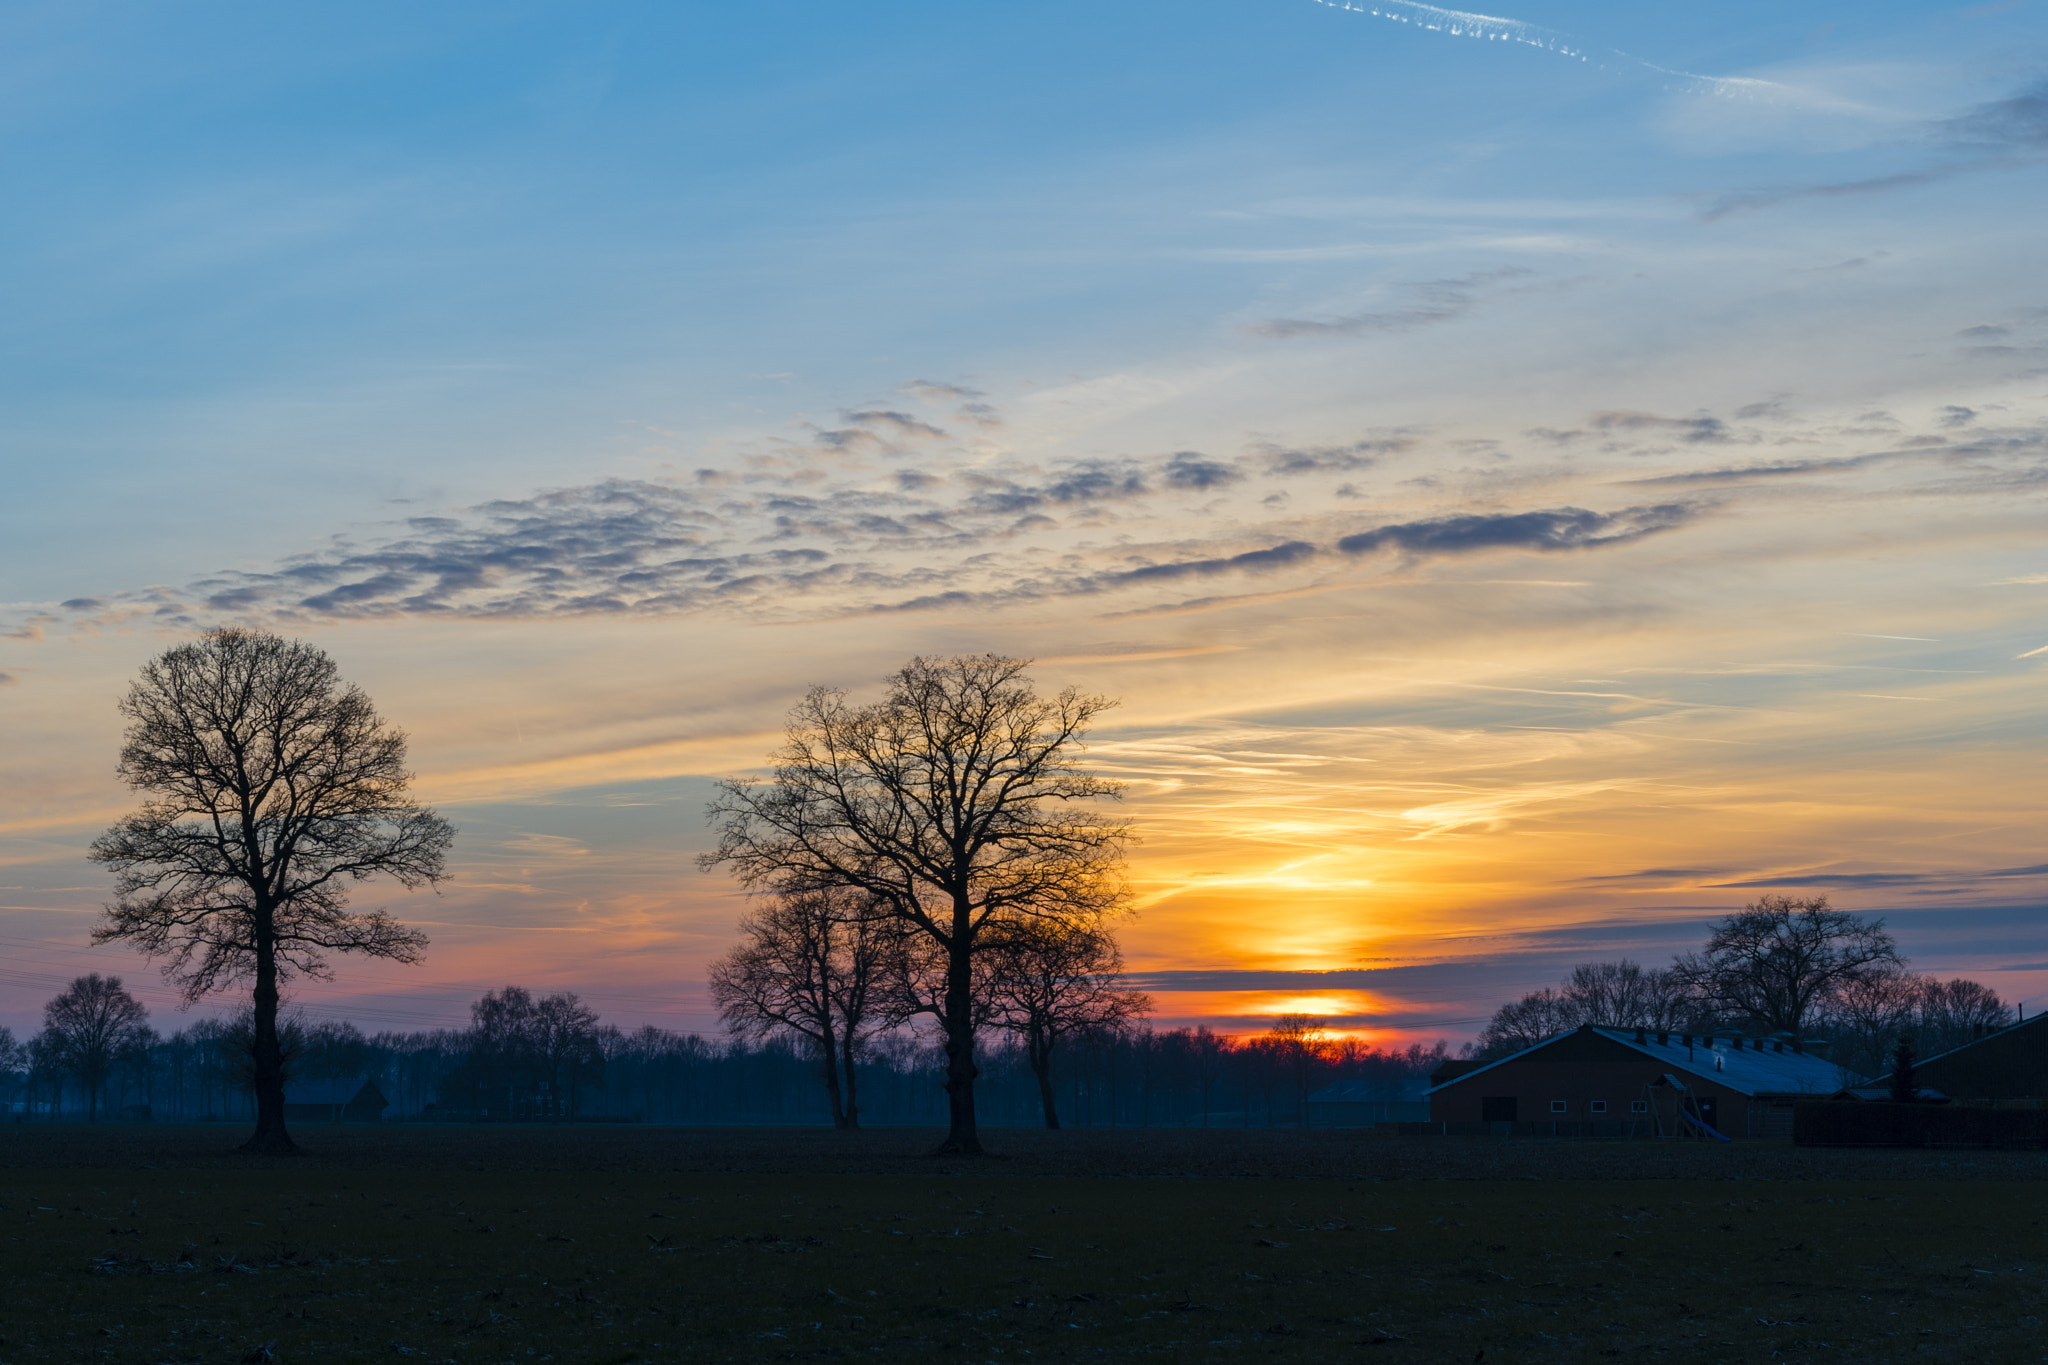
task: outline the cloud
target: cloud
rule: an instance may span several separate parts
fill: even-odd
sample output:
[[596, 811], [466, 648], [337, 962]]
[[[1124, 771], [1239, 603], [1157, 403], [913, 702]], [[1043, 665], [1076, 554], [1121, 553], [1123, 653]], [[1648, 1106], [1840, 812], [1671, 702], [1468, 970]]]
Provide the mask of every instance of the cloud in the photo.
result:
[[1952, 429], [1968, 426], [1978, 415], [1976, 411], [1968, 407], [1956, 405], [1948, 405], [1942, 409], [1939, 421], [1941, 426]]
[[19, 678], [14, 675], [0, 671], [0, 687], [16, 685], [19, 683]]
[[1718, 870], [1690, 868], [1651, 868], [1629, 873], [1592, 876], [1576, 879], [1581, 882], [1590, 883], [1629, 881], [1690, 881], [1719, 874]]
[[1364, 439], [1344, 445], [1291, 448], [1268, 444], [1257, 447], [1257, 451], [1266, 462], [1267, 472], [1273, 475], [1289, 475], [1326, 471], [1349, 472], [1370, 468], [1386, 457], [1407, 452], [1421, 443], [1414, 435], [1395, 434]]
[[1690, 443], [1726, 443], [1735, 439], [1721, 419], [1710, 416], [1683, 418], [1668, 418], [1652, 413], [1633, 411], [1610, 411], [1595, 414], [1590, 420], [1595, 429], [1605, 431], [1638, 431], [1653, 430], [1674, 432], [1683, 440]]
[[1626, 508], [1613, 514], [1572, 507], [1520, 513], [1461, 515], [1384, 526], [1345, 537], [1337, 542], [1337, 549], [1348, 555], [1361, 555], [1394, 548], [1410, 555], [1455, 555], [1494, 549], [1557, 551], [1621, 544], [1684, 525], [1698, 515], [1700, 509], [1689, 503]]
[[1902, 458], [1900, 453], [1883, 453], [1854, 457], [1784, 461], [1772, 464], [1725, 467], [1644, 478], [1625, 481], [1632, 486], [1645, 486], [1734, 482], [1754, 479], [1856, 470], [1878, 462]]
[[845, 420], [858, 425], [889, 430], [897, 434], [921, 438], [943, 438], [946, 434], [943, 430], [908, 414], [892, 410], [875, 409], [849, 412]]
[[1966, 175], [2035, 164], [2048, 149], [2048, 85], [2035, 84], [2009, 97], [1981, 104], [1963, 114], [1925, 124], [1921, 131], [1928, 140], [1960, 152], [1979, 153], [1880, 176], [1798, 187], [1756, 189], [1720, 195], [1699, 211], [1698, 218], [1707, 222], [1800, 199], [1864, 196], [1927, 185]]
[[844, 418], [850, 425], [843, 429], [819, 430], [813, 438], [818, 444], [833, 448], [848, 449], [859, 447], [886, 448], [889, 440], [904, 438], [926, 440], [946, 438], [944, 430], [909, 414], [887, 409], [870, 409], [845, 413]]
[[1935, 129], [1952, 143], [2003, 149], [2048, 149], [2048, 83], [2038, 83], [2006, 98], [1985, 103], [1962, 115], [1936, 123]]
[[1863, 873], [1829, 872], [1713, 883], [1707, 884], [1717, 888], [1740, 889], [1794, 887], [1824, 887], [1879, 888], [1920, 886], [1931, 883], [1950, 885], [1981, 880], [2015, 879], [2048, 877], [2048, 864], [2031, 865], [1978, 871], [1960, 871], [1945, 873]]
[[1192, 490], [1204, 490], [1225, 486], [1239, 481], [1245, 476], [1234, 465], [1209, 459], [1198, 452], [1185, 451], [1174, 454], [1167, 462], [1163, 471], [1163, 479], [1169, 486]]
[[1787, 89], [1777, 83], [1754, 78], [1706, 76], [1671, 68], [1521, 20], [1449, 9], [1410, 0], [1315, 0], [1318, 4], [1454, 37], [1487, 42], [1501, 42], [1532, 48], [1584, 64], [1598, 63], [1601, 68], [1630, 67], [1664, 76], [1679, 78], [1704, 91], [1724, 97], [1758, 96], [1781, 97]]
[[899, 386], [899, 391], [925, 401], [934, 402], [975, 399], [985, 396], [982, 391], [962, 386], [919, 379], [912, 379]]
[[1104, 586], [1116, 586], [1210, 575], [1234, 571], [1263, 571], [1294, 566], [1314, 557], [1319, 553], [1316, 547], [1306, 542], [1293, 541], [1266, 549], [1246, 552], [1231, 556], [1148, 565], [1116, 574], [1102, 576], [1094, 581]]
[[1007, 515], [1031, 511], [1047, 505], [1080, 505], [1140, 497], [1150, 491], [1141, 469], [1131, 462], [1093, 460], [1078, 462], [1045, 483], [1030, 486], [981, 474], [976, 480], [986, 486], [969, 499], [969, 505], [976, 510]]
[[1535, 273], [1523, 267], [1509, 267], [1447, 279], [1403, 283], [1393, 287], [1407, 302], [1386, 311], [1356, 313], [1330, 319], [1278, 318], [1247, 327], [1250, 333], [1279, 340], [1305, 336], [1342, 336], [1375, 333], [1399, 333], [1453, 321], [1466, 315], [1483, 301], [1515, 291], [1485, 291], [1483, 286]]

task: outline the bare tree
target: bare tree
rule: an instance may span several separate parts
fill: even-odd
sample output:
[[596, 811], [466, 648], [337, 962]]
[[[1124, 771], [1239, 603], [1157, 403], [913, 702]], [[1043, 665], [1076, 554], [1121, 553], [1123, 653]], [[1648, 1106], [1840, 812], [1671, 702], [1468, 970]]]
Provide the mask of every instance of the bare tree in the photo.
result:
[[16, 1039], [10, 1028], [0, 1025], [0, 1087], [4, 1087], [6, 1099], [11, 1102], [19, 1089], [26, 1084], [30, 1061], [28, 1045]]
[[88, 1122], [97, 1119], [100, 1095], [109, 1076], [146, 1026], [147, 1010], [123, 986], [120, 978], [91, 974], [75, 979], [68, 988], [45, 1004], [44, 1011], [45, 1035], [55, 1064], [75, 1077], [84, 1092]]
[[1577, 1008], [1556, 990], [1545, 987], [1499, 1007], [1477, 1037], [1474, 1056], [1488, 1060], [1511, 1055], [1575, 1027], [1580, 1020]]
[[1036, 918], [1090, 921], [1124, 902], [1122, 854], [1131, 832], [1079, 803], [1119, 795], [1119, 786], [1080, 769], [1077, 756], [1089, 725], [1111, 702], [1069, 689], [1042, 699], [1027, 681], [1025, 660], [982, 656], [913, 660], [895, 675], [882, 702], [856, 708], [839, 691], [817, 688], [793, 711], [770, 780], [728, 782], [709, 810], [721, 840], [701, 864], [730, 867], [745, 885], [789, 894], [843, 887], [859, 891], [945, 957], [942, 1021], [950, 1127], [939, 1153], [980, 1154], [975, 1112], [976, 960], [990, 926]]
[[1683, 981], [1669, 969], [1645, 969], [1629, 959], [1614, 962], [1582, 964], [1575, 967], [1558, 992], [1571, 1028], [1584, 1021], [1610, 1027], [1668, 1030], [1682, 1026], [1694, 1017], [1697, 1007]]
[[598, 1015], [573, 992], [560, 992], [541, 998], [535, 1005], [529, 1028], [534, 1055], [547, 1078], [552, 1107], [560, 1117], [573, 1119], [577, 1111], [580, 1085], [586, 1079], [601, 1079], [604, 1061]]
[[130, 722], [120, 760], [120, 775], [153, 798], [94, 842], [90, 857], [115, 869], [117, 895], [93, 941], [128, 941], [158, 959], [189, 1002], [244, 983], [253, 983], [252, 1063], [258, 1123], [245, 1151], [279, 1153], [296, 1151], [284, 1125], [284, 1065], [276, 1030], [281, 987], [296, 975], [329, 979], [328, 953], [353, 952], [410, 963], [420, 961], [426, 938], [379, 910], [351, 913], [346, 907], [351, 884], [386, 875], [409, 889], [440, 882], [453, 828], [409, 796], [405, 736], [379, 719], [366, 693], [340, 681], [332, 658], [310, 644], [261, 631], [216, 629], [149, 662], [120, 705]]
[[1189, 1050], [1192, 1078], [1199, 1095], [1202, 1114], [1202, 1127], [1210, 1127], [1210, 1093], [1223, 1079], [1229, 1066], [1231, 1049], [1229, 1039], [1215, 1033], [1206, 1026], [1199, 1026], [1189, 1038]]
[[1672, 969], [1703, 1004], [1719, 1012], [1755, 1018], [1775, 1030], [1802, 1033], [1816, 1006], [1837, 990], [1877, 973], [1898, 968], [1902, 960], [1882, 920], [1870, 920], [1831, 908], [1825, 896], [1804, 901], [1782, 896], [1767, 896], [1713, 925], [1704, 951], [1677, 957]]
[[1050, 1066], [1060, 1040], [1071, 1035], [1117, 1033], [1153, 1008], [1149, 997], [1122, 984], [1120, 950], [1105, 924], [1067, 923], [1040, 920], [1011, 923], [985, 945], [991, 1022], [1024, 1041], [1028, 1063], [1037, 1081], [1045, 1128], [1060, 1128]]
[[1918, 1043], [1924, 1056], [1932, 1056], [1967, 1043], [1988, 1032], [2004, 1028], [2012, 1022], [2012, 1012], [1993, 989], [1963, 977], [1943, 981], [1929, 976], [1920, 978], [1918, 997]]
[[519, 1118], [523, 1100], [529, 1117], [574, 1117], [580, 1085], [601, 1078], [605, 1062], [604, 1035], [595, 1012], [570, 991], [537, 998], [522, 987], [509, 986], [489, 993], [471, 1004], [472, 1025], [465, 1037], [464, 1056], [445, 1089], [451, 1094], [466, 1089], [479, 1109], [491, 1110], [502, 1097], [506, 1118]]
[[741, 918], [742, 943], [710, 966], [710, 989], [730, 1032], [755, 1039], [780, 1030], [803, 1038], [816, 1050], [835, 1128], [859, 1128], [857, 1064], [873, 1035], [901, 1018], [891, 1007], [899, 994], [892, 987], [902, 949], [896, 920], [879, 917], [866, 896], [844, 887], [772, 896]]
[[1326, 1053], [1330, 1044], [1330, 1035], [1322, 1020], [1313, 1015], [1295, 1013], [1276, 1016], [1264, 1039], [1276, 1058], [1288, 1073], [1294, 1084], [1297, 1126], [1306, 1127], [1306, 1099], [1314, 1069]]
[[1901, 970], [1872, 971], [1839, 986], [1825, 997], [1812, 1016], [1812, 1024], [1831, 1037], [1831, 1059], [1854, 1076], [1875, 1076], [1885, 1069], [1888, 1050], [1895, 1039], [1912, 1031], [1920, 995], [1920, 978]]

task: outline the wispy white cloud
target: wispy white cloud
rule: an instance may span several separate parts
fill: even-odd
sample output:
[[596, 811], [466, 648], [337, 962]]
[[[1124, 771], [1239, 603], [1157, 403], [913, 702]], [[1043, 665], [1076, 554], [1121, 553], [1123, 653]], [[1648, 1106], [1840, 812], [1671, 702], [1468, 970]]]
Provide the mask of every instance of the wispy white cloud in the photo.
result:
[[1726, 96], [1767, 94], [1778, 90], [1775, 82], [1749, 77], [1715, 77], [1677, 70], [1521, 20], [1450, 9], [1408, 0], [1315, 0], [1317, 4], [1453, 37], [1484, 42], [1499, 42], [1531, 48], [1583, 63], [1631, 67], [1675, 78]]

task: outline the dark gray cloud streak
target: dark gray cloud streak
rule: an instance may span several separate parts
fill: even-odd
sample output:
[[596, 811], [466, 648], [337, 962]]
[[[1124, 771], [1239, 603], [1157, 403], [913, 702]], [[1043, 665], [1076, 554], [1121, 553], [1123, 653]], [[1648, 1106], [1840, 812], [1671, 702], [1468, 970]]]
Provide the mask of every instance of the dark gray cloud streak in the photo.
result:
[[1322, 545], [1300, 538], [1163, 559], [1132, 556], [1091, 566], [1069, 553], [1069, 567], [1011, 577], [999, 587], [986, 586], [1023, 562], [998, 549], [1003, 539], [1058, 525], [1036, 509], [1080, 510], [1090, 515], [1136, 499], [1209, 494], [1246, 478], [1235, 464], [1183, 451], [1147, 467], [1134, 462], [1085, 462], [1030, 484], [971, 473], [955, 476], [972, 490], [954, 503], [919, 501], [922, 491], [706, 491], [669, 483], [617, 480], [481, 505], [461, 515], [412, 517], [388, 542], [296, 557], [271, 571], [218, 573], [177, 594], [165, 590], [70, 600], [64, 609], [79, 618], [113, 620], [149, 615], [168, 625], [228, 620], [408, 617], [525, 618], [565, 615], [667, 615], [717, 609], [746, 612], [905, 610], [1097, 595], [1234, 575], [1263, 576], [1392, 551], [1408, 562], [1493, 551], [1557, 552], [1619, 545], [1684, 525], [1701, 512], [1694, 504], [1673, 503], [1598, 512], [1576, 507], [1464, 515], [1378, 524]]
[[1601, 513], [1575, 507], [1507, 514], [1453, 516], [1381, 527], [1341, 538], [1336, 548], [1349, 556], [1393, 549], [1413, 557], [1465, 554], [1498, 549], [1562, 551], [1622, 544], [1686, 524], [1702, 512], [1697, 504], [1673, 503], [1628, 508], [1614, 513]]
[[1253, 334], [1278, 340], [1309, 336], [1349, 336], [1374, 333], [1400, 333], [1454, 321], [1466, 315], [1483, 302], [1514, 291], [1489, 288], [1504, 281], [1530, 276], [1535, 272], [1523, 267], [1508, 267], [1447, 279], [1407, 282], [1392, 287], [1399, 301], [1392, 309], [1356, 313], [1329, 319], [1275, 318], [1246, 328]]
[[1744, 889], [1844, 887], [1865, 888], [1915, 887], [1931, 885], [1958, 886], [1978, 881], [2048, 877], [2048, 863], [2017, 867], [1944, 873], [1864, 873], [1830, 872], [1708, 883], [1715, 888]]
[[1720, 195], [1698, 212], [1699, 220], [1708, 222], [1801, 199], [1823, 199], [1865, 196], [1928, 185], [1971, 174], [2036, 165], [2048, 154], [2048, 84], [2036, 84], [2004, 99], [1984, 103], [1959, 116], [1932, 122], [1922, 129], [1926, 139], [1963, 155], [1882, 176], [1805, 186], [1748, 190]]
[[1383, 525], [1341, 538], [1329, 549], [1299, 540], [1232, 554], [1144, 564], [1121, 570], [1024, 579], [996, 591], [949, 590], [874, 608], [886, 611], [915, 611], [1098, 594], [1135, 587], [1231, 574], [1261, 574], [1306, 566], [1331, 557], [1355, 558], [1381, 551], [1397, 551], [1409, 562], [1493, 551], [1556, 552], [1616, 546], [1688, 524], [1706, 509], [1695, 504], [1663, 504], [1602, 513], [1572, 507], [1520, 513], [1476, 514]]

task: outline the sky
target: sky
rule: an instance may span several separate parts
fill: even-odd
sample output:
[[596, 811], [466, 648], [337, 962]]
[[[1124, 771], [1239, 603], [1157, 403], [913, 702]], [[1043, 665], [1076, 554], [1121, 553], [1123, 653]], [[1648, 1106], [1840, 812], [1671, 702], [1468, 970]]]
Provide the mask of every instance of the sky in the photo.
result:
[[2048, 667], [2048, 301], [2041, 224], [2048, 156], [2048, 0], [1973, 5], [1533, 2], [1483, 16], [1394, 0], [852, 5], [30, 3], [0, 17], [0, 665], [0, 1022], [22, 1031], [73, 974], [116, 971], [174, 1029], [176, 995], [131, 951], [86, 946], [110, 881], [83, 850], [139, 798], [115, 778], [120, 696], [143, 661], [211, 624], [254, 624], [317, 642], [410, 738], [418, 792], [461, 829], [441, 892], [363, 891], [432, 938], [423, 966], [345, 960], [296, 1003], [372, 1030], [458, 1026], [485, 989], [575, 990], [620, 1025], [714, 1030], [703, 979], [745, 903], [727, 876], [697, 870], [712, 783], [760, 768], [792, 703], [820, 683], [869, 700], [910, 656], [993, 652], [1033, 659], [1037, 682], [1117, 698], [1088, 750], [1138, 832], [1125, 957], [1167, 1024], [1243, 1032], [1297, 1009], [1382, 1041], [1470, 1038], [1496, 1005], [1594, 959], [1658, 963], [1761, 894], [1815, 895], [1886, 920], [1917, 969], [1976, 977], [2016, 1001], [2048, 998], [2042, 678]]

